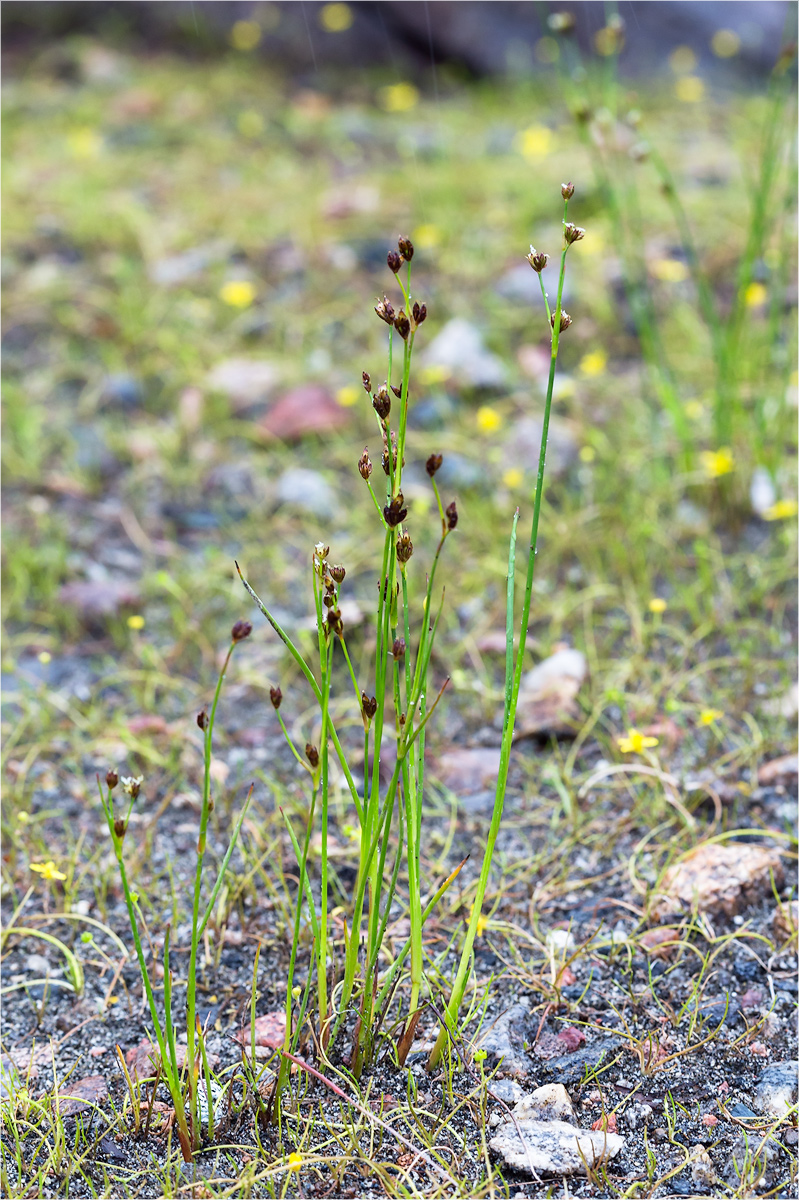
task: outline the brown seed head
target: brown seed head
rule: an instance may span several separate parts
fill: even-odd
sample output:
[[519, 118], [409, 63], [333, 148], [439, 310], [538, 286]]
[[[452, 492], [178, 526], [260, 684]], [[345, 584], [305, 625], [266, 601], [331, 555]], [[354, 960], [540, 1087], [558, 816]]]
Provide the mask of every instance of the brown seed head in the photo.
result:
[[398, 248], [401, 255], [404, 260], [409, 262], [412, 258], [414, 253], [414, 248], [410, 240], [407, 236], [400, 236], [398, 240]]
[[527, 259], [534, 271], [540, 274], [547, 264], [549, 256], [543, 252], [537, 251], [531, 246]]
[[402, 263], [402, 259], [399, 253], [393, 249], [388, 252], [387, 259], [387, 264], [391, 271], [395, 274], [399, 271]]
[[381, 420], [385, 421], [389, 415], [391, 405], [387, 387], [384, 383], [373, 396], [372, 400], [374, 409]]
[[122, 838], [125, 834], [127, 826], [127, 822], [122, 818], [117, 817], [114, 821], [114, 831], [117, 837]]
[[413, 544], [410, 537], [407, 532], [401, 535], [397, 540], [396, 552], [398, 561], [403, 564], [408, 562], [413, 553]]
[[365, 370], [362, 373], [362, 380], [364, 388], [368, 394], [371, 389], [371, 379], [369, 374]]
[[239, 620], [232, 626], [231, 635], [232, 641], [236, 643], [245, 639], [251, 634], [253, 628], [251, 623], [245, 620]]
[[282, 701], [282, 692], [280, 686], [270, 687], [270, 700], [275, 710], [279, 709]]
[[393, 657], [397, 660], [401, 660], [404, 658], [406, 651], [406, 643], [404, 639], [399, 637], [393, 641], [392, 651]]
[[395, 396], [399, 399], [402, 395], [402, 388], [391, 384], [391, 390]]
[[117, 786], [119, 779], [117, 772], [110, 768], [106, 775], [106, 783], [109, 788], [113, 790]]
[[365, 447], [364, 451], [358, 462], [358, 469], [361, 476], [364, 480], [368, 480], [371, 474], [373, 469], [371, 461], [369, 458], [367, 448]]
[[397, 526], [404, 520], [407, 515], [407, 509], [404, 504], [404, 498], [401, 490], [390, 502], [390, 504], [384, 507], [383, 511], [385, 519], [389, 527], [393, 528]]
[[402, 338], [406, 340], [411, 330], [410, 321], [402, 308], [394, 319], [394, 327]]
[[305, 752], [310, 765], [314, 770], [318, 766], [319, 760], [319, 753], [317, 748], [310, 743], [306, 743]]
[[389, 325], [394, 324], [395, 312], [393, 306], [386, 296], [384, 295], [383, 299], [379, 301], [375, 307], [375, 311], [380, 318]]
[[425, 321], [427, 314], [427, 309], [425, 304], [419, 305], [417, 301], [413, 303], [412, 310], [413, 327], [417, 327]]
[[561, 193], [564, 200], [568, 200], [574, 195], [575, 187], [573, 183], [569, 182], [567, 183], [563, 183], [561, 187]]
[[330, 567], [330, 572], [333, 579], [339, 585], [343, 582], [346, 575], [346, 571], [343, 565], [334, 565]]
[[128, 789], [130, 795], [133, 800], [137, 799], [140, 793], [141, 785], [138, 779], [133, 779], [130, 783]]
[[[566, 312], [562, 310], [560, 316], [559, 330], [562, 332], [566, 330], [572, 323], [572, 317]], [[552, 326], [554, 329], [555, 314], [552, 314], [551, 321]]]
[[458, 514], [456, 504], [453, 500], [445, 511], [448, 532], [455, 529], [458, 523]]
[[204, 731], [208, 726], [209, 720], [207, 711], [205, 708], [197, 713], [196, 722], [199, 728]]
[[427, 458], [425, 466], [427, 473], [432, 479], [443, 464], [443, 455], [439, 453], [433, 453]]
[[570, 222], [565, 224], [564, 229], [564, 235], [566, 243], [570, 245], [577, 241], [582, 240], [585, 235], [585, 229], [577, 226]]
[[362, 711], [366, 719], [370, 720], [375, 716], [377, 707], [377, 702], [375, 697], [370, 697], [364, 692], [362, 692]]

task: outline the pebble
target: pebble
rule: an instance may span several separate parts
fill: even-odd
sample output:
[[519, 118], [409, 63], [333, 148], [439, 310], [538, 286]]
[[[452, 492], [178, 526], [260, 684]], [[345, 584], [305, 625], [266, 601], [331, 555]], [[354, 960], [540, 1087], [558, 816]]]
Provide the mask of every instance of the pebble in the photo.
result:
[[612, 1133], [584, 1130], [561, 1120], [519, 1120], [505, 1123], [490, 1140], [490, 1148], [508, 1167], [528, 1174], [563, 1175], [585, 1174], [586, 1165], [593, 1166], [599, 1159], [615, 1157], [624, 1145], [624, 1138]]
[[231, 400], [234, 409], [239, 409], [266, 399], [280, 379], [280, 371], [274, 363], [265, 359], [231, 358], [217, 363], [208, 376], [207, 383], [209, 389], [223, 393]]
[[765, 1067], [755, 1091], [754, 1102], [759, 1111], [773, 1117], [783, 1117], [787, 1109], [797, 1103], [797, 1077], [799, 1073], [799, 1060], [784, 1060]]
[[25, 967], [27, 971], [34, 975], [46, 977], [50, 972], [50, 964], [48, 959], [43, 955], [32, 953], [25, 960]]
[[[512, 434], [504, 444], [504, 466], [517, 467], [523, 470], [535, 469], [539, 458], [542, 429], [542, 420], [536, 417], [526, 417], [513, 422]], [[563, 475], [578, 458], [579, 444], [571, 426], [561, 418], [553, 417], [550, 421], [547, 446], [547, 477], [557, 477]]]
[[697, 1144], [692, 1148], [691, 1157], [691, 1177], [695, 1183], [703, 1187], [711, 1186], [717, 1177], [711, 1158], [703, 1145]]
[[631, 1129], [635, 1131], [641, 1124], [646, 1125], [653, 1115], [653, 1109], [649, 1104], [643, 1103], [635, 1103], [628, 1108], [624, 1114], [624, 1118]]
[[531, 1093], [522, 1097], [517, 1104], [513, 1114], [516, 1121], [539, 1120], [555, 1120], [573, 1122], [575, 1118], [572, 1102], [564, 1086], [558, 1083], [550, 1083], [537, 1088]]
[[776, 907], [772, 917], [772, 925], [775, 937], [781, 945], [790, 942], [795, 946], [797, 942], [797, 930], [799, 930], [799, 900], [792, 900], [783, 903]]
[[100, 399], [102, 404], [107, 407], [125, 410], [133, 410], [138, 408], [142, 405], [144, 398], [144, 392], [141, 382], [135, 377], [125, 374], [115, 374], [106, 379], [103, 386]]
[[335, 503], [335, 495], [331, 486], [318, 472], [305, 468], [296, 467], [285, 471], [280, 477], [277, 484], [276, 497], [279, 502], [320, 516], [329, 514]]
[[545, 942], [548, 948], [556, 953], [568, 952], [575, 948], [576, 943], [574, 937], [570, 931], [566, 929], [553, 929], [546, 935]]
[[527, 1075], [531, 1067], [531, 1061], [523, 1049], [529, 1013], [527, 1003], [517, 1003], [500, 1015], [488, 1029], [479, 1042], [479, 1048], [486, 1050], [490, 1064], [502, 1063], [499, 1068], [502, 1075], [516, 1077]]
[[702, 843], [666, 871], [651, 910], [654, 920], [681, 910], [691, 910], [695, 905], [699, 912], [716, 913], [731, 917], [771, 892], [773, 886], [782, 887], [784, 874], [779, 852], [762, 846], [738, 842], [723, 843]]
[[485, 348], [480, 330], [462, 318], [452, 318], [441, 330], [428, 346], [424, 355], [424, 365], [441, 367], [450, 370], [456, 381], [464, 386], [481, 389], [501, 388], [506, 383], [506, 369], [501, 359]]
[[581, 651], [565, 646], [543, 660], [522, 677], [519, 695], [515, 737], [521, 737], [545, 732], [553, 734], [574, 734], [578, 715], [576, 697], [587, 674], [587, 661]]
[[488, 1088], [489, 1094], [497, 1100], [502, 1101], [509, 1105], [516, 1105], [526, 1094], [522, 1087], [516, 1080], [510, 1079], [493, 1079]]

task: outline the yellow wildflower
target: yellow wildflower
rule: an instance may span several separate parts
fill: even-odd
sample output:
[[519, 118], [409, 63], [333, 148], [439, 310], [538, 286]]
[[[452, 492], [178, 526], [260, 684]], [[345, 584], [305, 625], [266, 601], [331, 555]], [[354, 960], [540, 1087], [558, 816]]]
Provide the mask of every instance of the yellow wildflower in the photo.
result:
[[302, 1156], [295, 1151], [290, 1154], [287, 1161], [288, 1169], [293, 1172], [298, 1172], [302, 1166]]
[[388, 112], [405, 112], [415, 107], [419, 102], [420, 94], [417, 88], [409, 82], [399, 82], [399, 83], [381, 88], [378, 93], [378, 100], [381, 107]]
[[753, 282], [748, 285], [744, 294], [744, 300], [747, 307], [752, 308], [762, 307], [765, 303], [768, 295], [766, 287], [761, 283], [757, 282]]
[[631, 753], [640, 754], [646, 749], [651, 748], [658, 745], [658, 738], [645, 735], [634, 728], [629, 728], [626, 735], [617, 737], [617, 744], [621, 752], [626, 754]]
[[686, 103], [697, 103], [703, 99], [705, 90], [703, 80], [697, 76], [687, 75], [677, 80], [675, 87], [675, 94], [680, 101]]
[[239, 20], [233, 24], [230, 34], [230, 42], [233, 48], [243, 53], [255, 49], [261, 40], [262, 31], [257, 21]]
[[699, 721], [701, 725], [707, 726], [711, 725], [722, 718], [724, 715], [723, 711], [711, 708], [702, 711], [699, 717]]
[[791, 518], [797, 514], [798, 509], [797, 500], [788, 498], [778, 500], [763, 512], [763, 519], [771, 521]]
[[738, 54], [740, 48], [741, 40], [738, 34], [731, 30], [727, 29], [719, 29], [714, 34], [710, 43], [711, 49], [714, 55], [720, 58], [730, 58]]
[[691, 47], [686, 45], [680, 45], [673, 50], [669, 56], [669, 65], [671, 69], [675, 74], [680, 75], [690, 74], [695, 68], [697, 64], [697, 56]]
[[482, 937], [487, 929], [489, 922], [489, 918], [481, 914], [478, 918], [476, 929], [476, 937]]
[[432, 249], [439, 245], [441, 238], [441, 231], [439, 227], [431, 223], [427, 223], [419, 226], [414, 229], [412, 239], [415, 247], [423, 249]]
[[134, 614], [127, 618], [127, 624], [130, 629], [138, 631], [144, 628], [145, 624], [145, 619], [142, 615]]
[[67, 136], [68, 147], [73, 157], [80, 159], [90, 159], [97, 158], [102, 151], [103, 141], [101, 136], [96, 130], [86, 127], [73, 129]]
[[355, 405], [361, 394], [361, 390], [352, 385], [345, 385], [336, 391], [336, 399], [338, 404], [343, 407], [350, 407]]
[[715, 451], [704, 451], [699, 455], [702, 465], [708, 475], [713, 478], [732, 472], [735, 467], [735, 459], [729, 447], [722, 447]]
[[220, 290], [219, 295], [223, 302], [235, 308], [246, 308], [252, 303], [255, 297], [255, 288], [252, 282], [245, 280], [233, 280], [224, 284]]
[[592, 446], [586, 445], [580, 448], [579, 455], [580, 460], [584, 463], [589, 463], [594, 461], [596, 457], [596, 449]]
[[486, 433], [492, 433], [499, 429], [503, 423], [502, 415], [494, 408], [486, 405], [479, 408], [477, 412], [477, 425], [481, 432]]
[[510, 467], [503, 473], [502, 480], [503, 484], [510, 489], [514, 490], [520, 487], [523, 482], [524, 476], [522, 470], [516, 467]]
[[57, 870], [53, 860], [49, 860], [43, 863], [30, 863], [30, 870], [38, 873], [42, 876], [43, 880], [49, 881], [56, 880], [66, 880], [66, 875]]
[[687, 417], [692, 420], [696, 420], [700, 419], [704, 411], [704, 407], [700, 401], [696, 400], [686, 401], [684, 407], [684, 411]]
[[605, 372], [607, 364], [607, 354], [602, 350], [595, 350], [584, 355], [580, 361], [579, 366], [580, 372], [586, 377], [594, 377], [602, 375]]
[[655, 614], [661, 614], [667, 610], [667, 601], [660, 597], [653, 597], [649, 602], [649, 611]]
[[665, 282], [677, 283], [685, 281], [689, 275], [688, 267], [685, 263], [677, 259], [664, 258], [653, 261], [650, 265], [650, 272], [656, 278]]
[[429, 387], [442, 383], [450, 377], [452, 371], [448, 367], [441, 365], [431, 365], [423, 367], [420, 373], [420, 378], [423, 385]]
[[42, 650], [37, 656], [38, 660], [41, 664], [45, 665], [49, 664], [52, 660], [52, 655], [47, 651]]
[[518, 151], [528, 160], [535, 161], [545, 157], [550, 151], [552, 140], [552, 133], [548, 127], [540, 125], [533, 125], [518, 133], [515, 140], [515, 145]]
[[319, 23], [326, 32], [340, 32], [345, 31], [353, 25], [353, 13], [349, 5], [345, 3], [328, 3], [323, 6], [319, 13]]

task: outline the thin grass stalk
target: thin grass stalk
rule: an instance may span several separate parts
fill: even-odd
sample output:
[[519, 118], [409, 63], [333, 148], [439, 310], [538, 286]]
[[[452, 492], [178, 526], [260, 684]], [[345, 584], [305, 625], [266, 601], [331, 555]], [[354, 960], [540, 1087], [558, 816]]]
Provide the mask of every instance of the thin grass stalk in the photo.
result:
[[[517, 519], [514, 515], [509, 551], [507, 585], [505, 711], [495, 801], [481, 870], [457, 973], [436, 1042], [428, 1060], [428, 1067], [436, 1065], [450, 1036], [454, 1036], [459, 1013], [470, 971], [473, 948], [488, 882], [493, 853], [502, 817], [516, 713], [523, 669], [537, 551], [537, 543], [544, 484], [546, 453], [554, 383], [558, 354], [566, 260], [569, 244], [565, 239], [561, 255], [556, 306], [552, 315], [551, 357], [544, 411], [528, 557], [527, 573], [518, 647], [511, 686], [508, 688], [508, 670], [513, 659], [513, 622], [516, 531]], [[563, 221], [565, 226], [570, 192], [563, 186], [564, 204]], [[539, 280], [547, 311], [548, 307], [542, 278], [539, 270]]]

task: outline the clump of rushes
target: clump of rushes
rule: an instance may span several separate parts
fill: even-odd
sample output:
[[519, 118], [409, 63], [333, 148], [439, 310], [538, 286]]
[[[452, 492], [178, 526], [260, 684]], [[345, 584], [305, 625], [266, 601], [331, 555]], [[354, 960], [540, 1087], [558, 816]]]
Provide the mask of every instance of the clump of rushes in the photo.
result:
[[502, 817], [515, 719], [522, 674], [534, 576], [541, 505], [543, 493], [548, 432], [560, 334], [572, 324], [572, 319], [561, 307], [567, 254], [570, 246], [584, 237], [585, 231], [566, 220], [569, 201], [575, 192], [574, 185], [570, 182], [562, 184], [563, 212], [563, 241], [555, 306], [551, 308], [542, 277], [549, 256], [531, 247], [527, 259], [539, 279], [548, 324], [551, 330], [551, 356], [543, 420], [529, 547], [525, 591], [520, 623], [519, 646], [514, 660], [514, 612], [516, 536], [519, 510], [514, 515], [510, 540], [506, 600], [506, 657], [503, 732], [494, 806], [477, 889], [458, 968], [437, 1040], [430, 1055], [428, 1065], [435, 1066], [451, 1039], [457, 1035], [459, 1013], [471, 969], [473, 946], [481, 916], [494, 848]]
[[208, 821], [214, 805], [211, 793], [211, 765], [213, 728], [223, 682], [235, 646], [248, 637], [252, 630], [250, 622], [238, 620], [232, 628], [230, 645], [220, 673], [210, 711], [205, 708], [197, 714], [196, 723], [203, 733], [204, 774], [192, 906], [191, 938], [185, 1013], [187, 1050], [185, 1073], [179, 1064], [172, 1008], [172, 974], [169, 961], [170, 930], [167, 926], [163, 950], [164, 994], [164, 1020], [160, 1019], [150, 974], [141, 943], [136, 893], [131, 889], [124, 858], [124, 842], [131, 810], [140, 793], [143, 778], [121, 778], [122, 790], [127, 798], [123, 806], [124, 816], [115, 812], [114, 793], [120, 781], [116, 771], [110, 769], [105, 778], [105, 791], [98, 776], [100, 798], [117, 862], [143, 985], [159, 1053], [162, 1073], [174, 1105], [176, 1127], [184, 1160], [189, 1162], [201, 1146], [204, 1123], [210, 1141], [214, 1133], [214, 1103], [203, 1029], [196, 1017], [196, 975], [198, 948], [221, 889], [252, 795], [251, 786], [231, 836], [208, 900], [202, 905], [202, 885]]
[[[401, 236], [386, 262], [401, 295], [395, 304], [386, 294], [375, 305], [375, 313], [388, 327], [386, 380], [373, 390], [374, 374], [363, 370], [361, 380], [375, 416], [378, 451], [385, 478], [384, 488], [375, 482], [368, 446], [356, 463], [384, 536], [376, 590], [375, 657], [363, 679], [354, 668], [338, 603], [345, 569], [329, 564], [329, 548], [320, 542], [310, 554], [318, 636], [318, 665], [312, 667], [242, 575], [245, 587], [287, 648], [312, 690], [322, 716], [318, 743], [303, 754], [291, 738], [279, 710], [280, 690], [272, 688], [272, 703], [291, 751], [310, 773], [310, 798], [304, 830], [299, 834], [284, 816], [300, 872], [287, 982], [284, 1056], [277, 1080], [275, 1110], [279, 1119], [280, 1095], [289, 1077], [289, 1057], [298, 1035], [296, 1006], [292, 1004], [299, 936], [305, 909], [313, 932], [319, 1043], [330, 1055], [345, 1028], [352, 1034], [348, 1068], [356, 1077], [373, 1058], [375, 1031], [394, 993], [399, 970], [410, 959], [410, 996], [397, 1047], [398, 1060], [404, 1063], [418, 1022], [422, 984], [423, 922], [457, 876], [461, 863], [424, 904], [419, 874], [425, 730], [448, 681], [431, 698], [428, 677], [444, 592], [436, 608], [436, 573], [443, 547], [458, 523], [455, 501], [444, 506], [434, 477], [442, 463], [442, 454], [432, 453], [426, 463], [441, 522], [440, 540], [427, 573], [419, 572], [424, 588], [423, 620], [418, 631], [412, 618], [421, 606], [411, 599], [410, 565], [414, 549], [403, 492], [403, 479], [412, 359], [416, 336], [428, 310], [411, 295], [412, 242]], [[328, 836], [329, 756], [332, 752], [341, 766], [360, 830], [360, 864], [344, 927], [343, 968], [340, 978], [330, 979], [327, 840]], [[330, 697], [334, 657], [343, 659], [364, 730], [362, 787], [358, 787], [333, 720]], [[382, 976], [381, 947], [403, 862], [408, 872], [409, 940]], [[320, 829], [320, 899], [315, 899], [309, 880], [308, 859], [313, 833]], [[385, 732], [393, 736], [396, 746], [395, 764], [388, 784], [381, 781], [380, 756]]]

